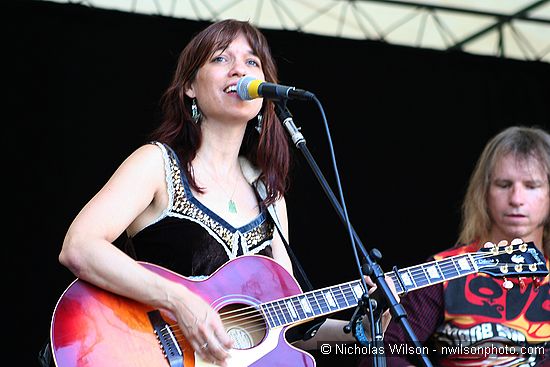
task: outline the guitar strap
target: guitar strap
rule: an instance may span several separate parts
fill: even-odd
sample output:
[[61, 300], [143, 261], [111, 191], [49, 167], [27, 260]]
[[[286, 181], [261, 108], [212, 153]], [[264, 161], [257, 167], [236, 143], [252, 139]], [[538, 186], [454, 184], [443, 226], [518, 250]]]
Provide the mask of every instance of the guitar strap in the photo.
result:
[[[292, 261], [299, 273], [299, 275], [302, 281], [301, 283], [307, 288], [306, 291], [312, 291], [313, 287], [306, 274], [297, 257], [289, 245], [282, 231], [281, 226], [274, 203], [267, 207], [267, 209], [284, 244], [286, 249], [290, 256]], [[255, 185], [256, 189], [262, 200], [264, 200], [267, 196], [267, 191], [265, 185], [261, 180], [257, 180]]]
[[[283, 243], [291, 259], [294, 268], [298, 270], [298, 274], [300, 279], [299, 283], [303, 285], [306, 289], [306, 291], [314, 291], [313, 287], [306, 274], [297, 257], [291, 248], [283, 233], [274, 203], [266, 207], [271, 217]], [[307, 340], [313, 337], [321, 326], [325, 321], [327, 317], [322, 317], [296, 327], [293, 329], [299, 329], [299, 333], [303, 335], [298, 336], [300, 339]], [[255, 181], [255, 188], [262, 200], [267, 197], [267, 191], [264, 183], [259, 179]]]

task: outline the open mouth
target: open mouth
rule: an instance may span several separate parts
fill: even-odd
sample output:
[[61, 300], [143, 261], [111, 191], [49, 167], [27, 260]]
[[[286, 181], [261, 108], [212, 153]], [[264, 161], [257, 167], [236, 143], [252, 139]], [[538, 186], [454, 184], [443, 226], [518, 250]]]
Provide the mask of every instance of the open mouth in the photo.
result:
[[224, 90], [225, 93], [236, 93], [237, 89], [237, 86], [235, 85], [231, 85], [227, 87]]

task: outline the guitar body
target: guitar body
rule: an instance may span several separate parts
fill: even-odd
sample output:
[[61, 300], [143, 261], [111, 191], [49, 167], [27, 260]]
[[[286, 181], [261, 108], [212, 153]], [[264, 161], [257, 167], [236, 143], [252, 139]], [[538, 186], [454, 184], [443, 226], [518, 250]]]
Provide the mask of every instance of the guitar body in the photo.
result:
[[[176, 332], [178, 342], [174, 349], [181, 350], [181, 359], [167, 360], [148, 313], [156, 311], [148, 306], [103, 290], [77, 278], [65, 291], [57, 303], [52, 319], [51, 330], [51, 344], [56, 367], [197, 367], [210, 365], [195, 357], [193, 350], [180, 333]], [[220, 313], [251, 307], [254, 311], [262, 303], [303, 293], [295, 279], [283, 268], [270, 258], [255, 255], [239, 257], [228, 262], [208, 278], [198, 281], [189, 279], [159, 266], [148, 263], [139, 263], [148, 269], [166, 278], [184, 285], [207, 301]], [[228, 366], [235, 367], [253, 366], [314, 367], [315, 362], [312, 356], [288, 344], [285, 338], [286, 326], [270, 328], [262, 313], [258, 313], [252, 333], [234, 326], [235, 320], [225, 329], [232, 335], [240, 336], [245, 341], [232, 350]], [[177, 324], [169, 314], [160, 312], [162, 319], [169, 325]]]

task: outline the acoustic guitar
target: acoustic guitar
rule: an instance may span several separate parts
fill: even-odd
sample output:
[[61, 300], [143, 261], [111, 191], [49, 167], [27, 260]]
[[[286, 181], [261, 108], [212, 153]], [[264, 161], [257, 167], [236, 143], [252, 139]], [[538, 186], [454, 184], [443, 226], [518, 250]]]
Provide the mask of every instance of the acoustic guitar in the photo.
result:
[[[357, 280], [304, 293], [293, 276], [275, 261], [267, 257], [256, 255], [245, 255], [229, 261], [204, 280], [191, 280], [167, 269], [150, 263], [140, 262], [142, 266], [172, 281], [181, 283], [208, 302], [219, 314], [227, 332], [234, 341], [228, 366], [235, 367], [251, 366], [266, 367], [282, 366], [295, 367], [311, 367], [316, 365], [312, 355], [294, 347], [285, 340], [285, 333], [288, 328], [313, 319], [357, 306], [364, 291], [361, 280]], [[198, 358], [169, 313], [109, 292], [77, 278], [67, 288], [57, 302], [51, 322], [51, 349], [57, 367], [196, 367], [213, 366]], [[393, 280], [398, 294], [479, 272], [498, 277], [545, 277], [548, 273], [545, 258], [533, 243], [522, 243], [503, 247], [487, 248], [386, 273]]]

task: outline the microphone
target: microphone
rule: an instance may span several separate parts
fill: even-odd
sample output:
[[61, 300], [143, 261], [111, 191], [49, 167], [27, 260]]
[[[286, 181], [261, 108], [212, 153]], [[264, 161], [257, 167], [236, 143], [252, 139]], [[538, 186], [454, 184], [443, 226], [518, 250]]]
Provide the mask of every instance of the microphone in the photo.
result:
[[263, 98], [281, 100], [287, 99], [310, 100], [314, 99], [316, 97], [313, 93], [300, 89], [296, 89], [295, 87], [285, 86], [267, 82], [249, 76], [245, 76], [240, 79], [237, 84], [237, 93], [242, 100], [249, 100], [257, 98]]

